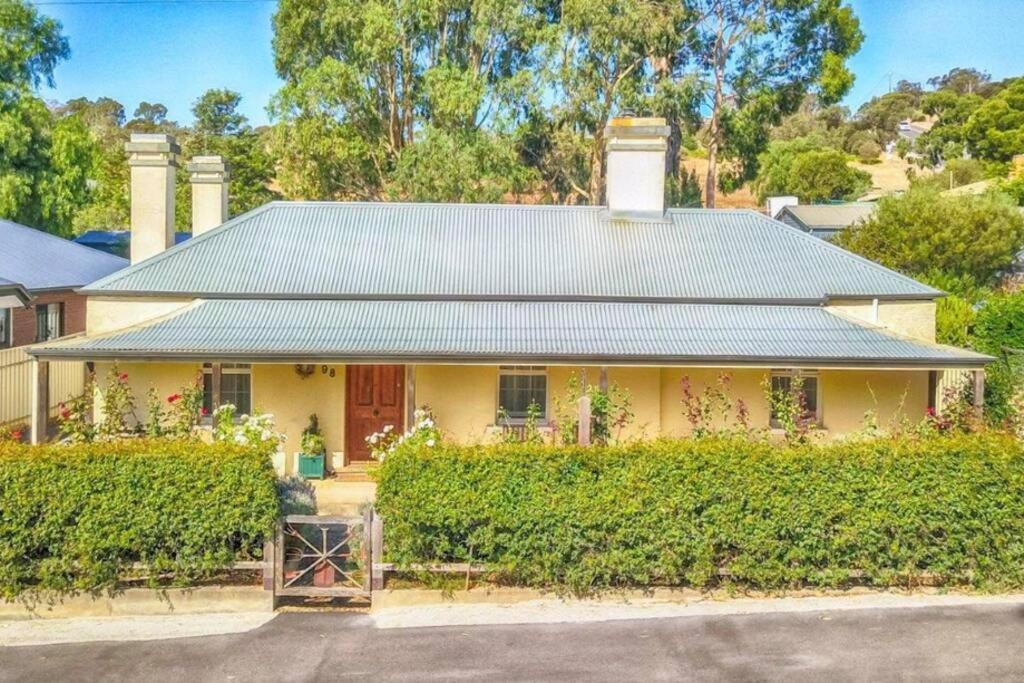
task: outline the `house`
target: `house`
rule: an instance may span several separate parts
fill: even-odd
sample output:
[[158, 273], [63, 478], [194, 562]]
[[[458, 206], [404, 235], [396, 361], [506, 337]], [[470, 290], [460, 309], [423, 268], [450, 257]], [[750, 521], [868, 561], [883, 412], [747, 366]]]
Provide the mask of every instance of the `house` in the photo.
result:
[[[73, 238], [75, 243], [111, 254], [123, 257], [127, 257], [130, 251], [130, 230], [89, 230]], [[192, 237], [190, 232], [176, 232], [174, 238], [174, 244], [179, 244]]]
[[817, 237], [830, 240], [842, 230], [871, 216], [878, 205], [872, 202], [848, 202], [835, 204], [789, 205], [782, 208], [776, 217], [779, 221]]
[[97, 252], [51, 234], [9, 221], [0, 220], [0, 309], [0, 348], [17, 347], [85, 331], [86, 299], [73, 290], [129, 266], [127, 259]]
[[115, 362], [140, 396], [152, 386], [166, 396], [201, 375], [208, 408], [230, 401], [242, 410], [272, 412], [293, 457], [310, 414], [317, 413], [335, 467], [371, 458], [364, 438], [390, 424], [403, 430], [417, 407], [429, 405], [441, 429], [454, 441], [473, 442], [495, 438], [501, 408], [514, 420], [523, 420], [531, 403], [539, 404], [542, 423], [557, 419], [556, 404], [574, 374], [595, 385], [613, 383], [630, 393], [635, 417], [621, 436], [683, 435], [690, 429], [681, 402], [684, 377], [698, 390], [728, 372], [735, 397], [745, 401], [753, 425], [768, 427], [773, 420], [761, 383], [785, 387], [797, 373], [804, 377], [808, 404], [826, 437], [860, 430], [865, 412], [876, 411], [883, 423], [900, 415], [918, 420], [935, 402], [939, 376], [947, 369], [974, 372], [979, 385], [989, 357], [935, 343], [935, 302], [943, 293], [750, 210], [665, 209], [663, 172], [668, 129], [660, 119], [618, 118], [607, 127], [607, 206], [549, 206], [276, 201], [225, 222], [227, 177], [223, 166], [209, 159], [193, 164], [193, 239], [173, 247], [173, 187], [178, 148], [167, 135], [134, 135], [129, 145], [132, 180], [132, 266], [83, 288], [89, 304], [86, 335], [32, 347], [41, 375], [49, 361], [72, 358], [92, 363], [101, 379]]

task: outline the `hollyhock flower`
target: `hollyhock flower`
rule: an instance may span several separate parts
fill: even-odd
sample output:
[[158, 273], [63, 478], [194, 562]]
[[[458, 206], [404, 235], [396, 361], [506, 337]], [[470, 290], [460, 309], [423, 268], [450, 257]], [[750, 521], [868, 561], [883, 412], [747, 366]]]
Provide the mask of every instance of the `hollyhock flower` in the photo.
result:
[[126, 381], [128, 378], [128, 373], [121, 373], [119, 376], [119, 380], [122, 381]]
[[174, 403], [180, 400], [181, 400], [182, 396], [179, 394], [175, 393], [167, 397], [167, 402], [170, 403]]

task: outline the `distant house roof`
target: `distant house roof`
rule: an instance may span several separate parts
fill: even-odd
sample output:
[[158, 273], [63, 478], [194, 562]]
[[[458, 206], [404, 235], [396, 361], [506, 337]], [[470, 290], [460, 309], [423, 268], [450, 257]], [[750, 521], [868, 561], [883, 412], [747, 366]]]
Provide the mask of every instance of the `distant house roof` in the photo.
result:
[[23, 286], [17, 283], [1, 278], [0, 279], [0, 309], [25, 306], [31, 301], [31, 296]]
[[804, 231], [820, 237], [829, 237], [855, 223], [868, 217], [875, 211], [877, 204], [870, 202], [849, 202], [838, 204], [816, 204], [787, 206], [779, 213], [778, 220]]
[[[74, 238], [75, 243], [109, 252], [118, 248], [127, 249], [130, 244], [130, 230], [88, 230]], [[175, 245], [182, 243], [191, 237], [191, 233], [185, 232], [175, 232]]]
[[77, 288], [118, 271], [129, 265], [127, 260], [91, 249], [36, 229], [5, 220], [0, 220], [0, 275], [0, 279], [17, 284], [30, 291]]
[[603, 302], [417, 301], [222, 299], [201, 301], [159, 321], [92, 338], [79, 337], [34, 347], [31, 353], [45, 357], [199, 359], [213, 357], [242, 362], [345, 359], [350, 361], [391, 362], [501, 361], [512, 357], [527, 362], [596, 362], [678, 364], [706, 363], [728, 365], [839, 367], [977, 367], [992, 359], [977, 353], [906, 339], [839, 317], [818, 306]]
[[933, 298], [941, 292], [797, 230], [780, 230], [777, 222], [750, 210], [669, 209], [662, 220], [612, 220], [604, 207], [377, 203], [273, 202], [88, 287], [88, 294], [175, 295], [204, 298], [232, 298], [621, 301], [819, 303], [833, 297]]

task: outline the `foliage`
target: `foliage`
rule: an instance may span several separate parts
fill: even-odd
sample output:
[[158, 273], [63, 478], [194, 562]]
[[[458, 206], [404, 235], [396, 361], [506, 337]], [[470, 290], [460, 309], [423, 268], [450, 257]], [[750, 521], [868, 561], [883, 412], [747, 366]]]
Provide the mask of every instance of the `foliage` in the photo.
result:
[[758, 174], [753, 183], [753, 188], [761, 203], [770, 196], [783, 195], [796, 195], [804, 204], [830, 200], [855, 199], [870, 187], [870, 175], [863, 171], [850, 167], [844, 154], [837, 150], [821, 146], [821, 141], [815, 138], [799, 138], [791, 141], [773, 141], [760, 157]]
[[533, 443], [543, 443], [544, 439], [539, 429], [539, 421], [543, 414], [541, 407], [536, 401], [532, 401], [527, 407], [525, 420], [522, 424], [523, 428], [521, 433], [513, 429], [513, 424], [505, 407], [499, 406], [497, 415], [499, 424], [503, 427], [502, 440], [506, 443], [516, 443], [520, 442]]
[[1009, 161], [1013, 155], [1021, 153], [1024, 148], [1024, 78], [1020, 78], [976, 108], [964, 125], [964, 136], [969, 149], [980, 158], [998, 161]]
[[809, 410], [804, 389], [805, 379], [797, 372], [791, 378], [787, 386], [778, 387], [773, 384], [771, 376], [767, 374], [762, 381], [762, 389], [766, 398], [770, 414], [784, 434], [787, 441], [794, 443], [804, 443], [808, 441], [811, 430], [815, 427], [816, 415]]
[[275, 430], [274, 417], [270, 414], [244, 414], [236, 417], [237, 408], [231, 404], [224, 404], [213, 410], [213, 441], [231, 443], [253, 449], [268, 455], [276, 452], [286, 437]]
[[424, 406], [414, 411], [414, 423], [402, 435], [395, 431], [393, 425], [385, 425], [382, 432], [372, 434], [365, 439], [371, 448], [372, 456], [380, 462], [384, 462], [387, 457], [401, 448], [434, 448], [442, 442], [442, 436], [431, 411], [428, 406]]
[[980, 351], [994, 356], [1000, 359], [988, 367], [986, 373], [985, 412], [990, 422], [1011, 426], [1024, 424], [1024, 414], [1021, 410], [1021, 398], [1024, 394], [1024, 344], [1024, 291], [990, 296], [977, 312], [972, 329], [972, 344]]
[[913, 181], [915, 185], [931, 187], [939, 191], [951, 189], [983, 180], [986, 176], [985, 169], [980, 161], [973, 159], [951, 159], [944, 164], [943, 169], [937, 169], [934, 174], [917, 176]]
[[692, 438], [698, 438], [735, 436], [752, 433], [749, 421], [749, 410], [743, 399], [734, 399], [731, 395], [732, 375], [724, 372], [718, 375], [714, 384], [707, 385], [701, 393], [695, 393], [690, 377], [685, 375], [680, 379], [681, 401], [684, 416], [690, 425]]
[[961, 347], [967, 347], [970, 342], [969, 332], [975, 316], [974, 307], [970, 301], [954, 294], [936, 300], [936, 339], [938, 343]]
[[590, 431], [591, 443], [598, 444], [606, 444], [618, 439], [622, 429], [632, 422], [634, 415], [632, 411], [632, 399], [629, 390], [612, 382], [604, 392], [600, 387], [590, 384], [574, 372], [570, 376], [564, 397], [554, 399], [555, 425], [561, 444], [577, 444], [579, 433], [579, 400], [585, 396], [589, 398], [590, 405], [591, 425]]
[[902, 120], [915, 118], [920, 110], [921, 100], [921, 92], [913, 91], [902, 91], [898, 90], [871, 99], [859, 108], [856, 118], [856, 125], [861, 129], [870, 131], [878, 142], [883, 144], [895, 140], [898, 125]]
[[[839, 2], [739, 0], [735, 2], [708, 1], [694, 3], [699, 16], [694, 49], [702, 81], [711, 84], [706, 103], [710, 111], [707, 129], [709, 165], [705, 186], [706, 206], [715, 207], [715, 191], [720, 184], [734, 184], [757, 175], [757, 158], [769, 140], [768, 128], [798, 109], [806, 93], [813, 90], [823, 105], [835, 103], [850, 89], [854, 80], [844, 61], [859, 50], [863, 37], [858, 20], [850, 7]], [[720, 152], [736, 166], [737, 170], [719, 180], [718, 157]]]
[[300, 449], [302, 454], [309, 455], [323, 455], [326, 451], [325, 440], [321, 432], [318, 415], [314, 413], [310, 415], [307, 427], [303, 430], [300, 441]]
[[586, 448], [518, 445], [402, 449], [386, 459], [378, 474], [377, 509], [385, 519], [386, 559], [404, 567], [414, 563], [467, 562], [486, 565], [501, 582], [589, 593], [611, 587], [671, 585], [713, 586], [723, 581], [757, 589], [845, 585], [854, 580], [875, 586], [915, 586], [924, 578], [944, 586], [969, 585], [994, 591], [1024, 587], [1024, 546], [1011, 541], [1024, 534], [1024, 448], [1017, 440], [997, 435], [964, 436], [847, 441], [818, 446], [779, 446], [759, 441], [706, 439], [633, 443], [627, 446]]
[[26, 425], [0, 425], [0, 442], [10, 441], [17, 442], [21, 442], [29, 431]]
[[174, 585], [187, 585], [214, 574], [236, 560], [259, 558], [278, 516], [276, 477], [269, 460], [263, 452], [230, 444], [206, 445], [192, 441], [129, 440], [89, 444], [30, 446], [0, 442], [0, 545], [0, 596], [30, 598], [43, 591], [74, 593], [116, 589], [135, 563], [143, 563], [150, 585], [158, 584], [160, 576], [172, 572]]
[[990, 285], [1012, 265], [1017, 255], [1024, 246], [1024, 217], [1008, 198], [993, 194], [974, 196], [944, 197], [931, 188], [913, 188], [902, 196], [882, 198], [878, 208], [858, 229], [841, 232], [837, 239], [840, 245], [886, 266], [911, 275], [922, 276], [938, 273], [954, 276], [968, 276], [981, 285]]

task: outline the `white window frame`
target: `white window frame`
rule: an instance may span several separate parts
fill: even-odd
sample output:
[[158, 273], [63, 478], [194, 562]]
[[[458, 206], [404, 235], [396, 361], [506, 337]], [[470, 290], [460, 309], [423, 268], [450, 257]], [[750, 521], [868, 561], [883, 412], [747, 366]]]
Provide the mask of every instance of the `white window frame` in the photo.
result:
[[13, 346], [13, 320], [12, 309], [8, 308], [0, 308], [0, 348], [8, 348]]
[[[808, 379], [814, 379], [815, 393], [814, 429], [824, 429], [823, 414], [823, 399], [821, 377], [819, 370], [794, 368], [795, 369], [774, 369], [770, 371], [769, 380], [774, 392], [774, 378], [792, 378], [798, 376]], [[773, 429], [781, 429], [780, 425], [769, 412], [769, 426]]]
[[[538, 425], [544, 425], [548, 423], [550, 389], [548, 370], [547, 366], [513, 365], [500, 365], [498, 369], [498, 377], [496, 385], [495, 404], [495, 416], [503, 407], [501, 403], [501, 388], [502, 378], [508, 376], [543, 376], [545, 380], [543, 409], [538, 419]], [[498, 423], [506, 422], [513, 425], [525, 424], [527, 417], [510, 416], [506, 418], [496, 418]]]
[[[241, 414], [250, 413], [253, 409], [253, 393], [252, 366], [248, 364], [218, 363], [203, 363], [202, 371], [203, 375], [204, 397], [203, 402], [205, 408], [207, 395], [205, 388], [205, 380], [207, 376], [211, 376], [211, 389], [209, 413], [203, 421], [207, 423], [212, 423], [212, 412], [224, 403], [222, 393], [222, 379], [224, 375], [245, 375], [249, 377], [249, 405], [247, 410], [242, 410], [242, 406], [237, 406], [236, 421], [240, 418]], [[219, 374], [221, 381], [214, 379]]]
[[[54, 302], [50, 303], [41, 303], [35, 305], [36, 335], [36, 343], [43, 342], [59, 339], [64, 333], [64, 305], [60, 302]], [[47, 333], [44, 338], [40, 338], [39, 331], [39, 318], [41, 310], [44, 314], [47, 322]], [[56, 322], [55, 331], [50, 322]]]

